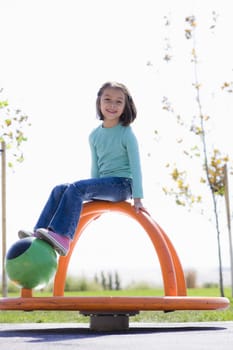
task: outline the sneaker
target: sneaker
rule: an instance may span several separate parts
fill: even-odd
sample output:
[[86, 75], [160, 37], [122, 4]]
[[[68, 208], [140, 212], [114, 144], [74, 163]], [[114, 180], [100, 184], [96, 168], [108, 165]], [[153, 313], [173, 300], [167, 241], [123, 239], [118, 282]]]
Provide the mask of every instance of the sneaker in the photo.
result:
[[50, 230], [42, 228], [36, 230], [36, 235], [37, 233], [38, 238], [45, 240], [47, 242], [57, 251], [59, 255], [64, 256], [68, 254], [70, 244], [70, 240], [68, 237], [60, 235]]
[[29, 237], [38, 237], [36, 232], [32, 232], [27, 230], [19, 230], [18, 233], [18, 237], [21, 239]]

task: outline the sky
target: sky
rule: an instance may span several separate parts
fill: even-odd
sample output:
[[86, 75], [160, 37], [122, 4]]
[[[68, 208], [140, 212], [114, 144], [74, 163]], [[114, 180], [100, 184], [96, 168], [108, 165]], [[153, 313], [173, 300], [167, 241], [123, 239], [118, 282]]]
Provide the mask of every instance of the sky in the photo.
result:
[[[198, 25], [196, 41], [200, 60], [199, 67], [200, 79], [203, 85], [203, 112], [210, 114], [212, 131], [209, 136], [211, 141], [230, 155], [232, 148], [231, 130], [228, 125], [233, 110], [232, 95], [223, 93], [220, 87], [224, 81], [233, 81], [232, 72], [233, 53], [229, 42], [232, 31], [231, 0], [191, 1], [113, 0], [0, 0], [0, 23], [1, 43], [0, 66], [0, 87], [4, 89], [2, 95], [7, 98], [12, 107], [19, 108], [29, 116], [32, 125], [26, 132], [29, 140], [23, 146], [25, 161], [15, 168], [15, 172], [7, 171], [7, 242], [8, 248], [17, 238], [18, 228], [32, 228], [53, 186], [60, 183], [76, 181], [90, 176], [90, 157], [87, 139], [90, 131], [100, 123], [96, 118], [95, 103], [97, 90], [105, 81], [114, 80], [125, 83], [133, 95], [138, 111], [138, 117], [134, 124], [134, 130], [138, 137], [141, 153], [145, 197], [143, 202], [153, 217], [167, 233], [175, 246], [185, 270], [194, 269], [198, 275], [216, 268], [218, 264], [215, 228], [208, 215], [200, 215], [197, 210], [191, 212], [176, 206], [170, 198], [164, 196], [162, 189], [167, 179], [165, 165], [167, 161], [177, 161], [183, 163], [174, 140], [180, 136], [177, 126], [169, 114], [162, 109], [162, 98], [167, 95], [182, 115], [188, 118], [197, 112], [193, 87], [193, 70], [190, 63], [191, 42], [184, 38], [185, 18], [191, 15], [196, 15]], [[126, 280], [150, 279], [154, 283], [161, 283], [157, 258], [145, 232], [133, 221], [115, 214], [109, 214], [95, 222], [84, 232], [76, 249], [70, 268], [72, 272], [86, 275], [101, 271], [119, 271]], [[222, 244], [224, 267], [229, 268], [228, 236], [225, 224], [223, 224]], [[172, 61], [168, 63], [163, 60], [167, 41], [171, 46]], [[213, 10], [218, 14], [216, 30], [210, 31]], [[165, 27], [165, 17], [169, 18], [171, 24]], [[155, 136], [154, 130], [160, 132]]]

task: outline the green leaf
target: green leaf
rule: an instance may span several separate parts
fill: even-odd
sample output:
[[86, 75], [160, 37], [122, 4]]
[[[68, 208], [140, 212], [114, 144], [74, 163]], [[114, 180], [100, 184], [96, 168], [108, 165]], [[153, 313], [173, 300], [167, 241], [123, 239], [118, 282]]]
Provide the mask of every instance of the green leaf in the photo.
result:
[[8, 101], [6, 100], [4, 101], [0, 101], [0, 108], [3, 108], [8, 106]]
[[13, 122], [9, 119], [6, 119], [5, 122], [5, 123], [7, 126], [8, 128], [12, 123]]

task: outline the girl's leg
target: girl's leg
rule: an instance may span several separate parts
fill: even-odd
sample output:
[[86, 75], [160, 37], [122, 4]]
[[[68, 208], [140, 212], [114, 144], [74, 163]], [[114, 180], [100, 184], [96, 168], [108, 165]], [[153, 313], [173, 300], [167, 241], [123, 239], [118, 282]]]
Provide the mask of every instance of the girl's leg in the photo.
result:
[[69, 186], [69, 184], [62, 184], [55, 187], [54, 187], [47, 201], [34, 228], [35, 232], [38, 228], [47, 228], [55, 213], [59, 205], [66, 190]]
[[34, 232], [33, 232], [26, 230], [19, 230], [18, 235], [20, 239], [27, 237], [33, 236], [37, 237], [36, 229], [43, 227], [48, 227], [49, 223], [54, 215], [60, 202], [65, 191], [69, 185], [70, 184], [62, 184], [55, 187], [54, 188], [51, 193], [48, 199], [34, 228]]
[[70, 240], [72, 240], [79, 220], [82, 207], [84, 201], [97, 200], [105, 200], [113, 202], [123, 201], [131, 198], [132, 193], [131, 188], [131, 180], [127, 178], [111, 177], [106, 177], [106, 178], [82, 180], [69, 185], [63, 185], [55, 187], [50, 196], [48, 201], [45, 206], [35, 227], [38, 237], [46, 240], [57, 250], [60, 255], [67, 255]]
[[59, 234], [73, 239], [74, 234], [79, 220], [82, 207], [84, 201], [99, 200], [104, 200], [114, 202], [124, 201], [130, 198], [132, 194], [131, 187], [131, 180], [127, 178], [113, 177], [108, 177], [104, 178], [97, 178], [79, 181], [69, 185], [64, 192], [59, 204], [50, 222], [46, 227]]

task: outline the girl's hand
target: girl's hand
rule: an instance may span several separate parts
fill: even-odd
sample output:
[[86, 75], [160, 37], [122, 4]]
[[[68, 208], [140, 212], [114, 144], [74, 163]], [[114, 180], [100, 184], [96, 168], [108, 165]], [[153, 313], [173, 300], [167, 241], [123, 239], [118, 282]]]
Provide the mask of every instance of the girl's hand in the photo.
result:
[[141, 212], [139, 211], [143, 211], [146, 212], [149, 216], [149, 214], [145, 207], [144, 207], [142, 202], [140, 198], [135, 198], [133, 199], [134, 203], [134, 207], [137, 213]]

